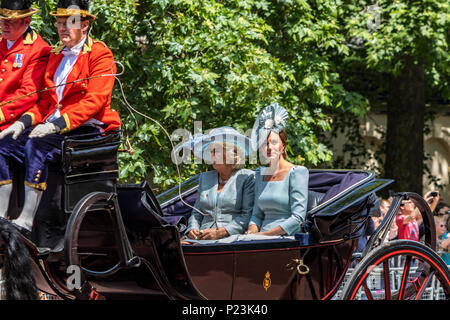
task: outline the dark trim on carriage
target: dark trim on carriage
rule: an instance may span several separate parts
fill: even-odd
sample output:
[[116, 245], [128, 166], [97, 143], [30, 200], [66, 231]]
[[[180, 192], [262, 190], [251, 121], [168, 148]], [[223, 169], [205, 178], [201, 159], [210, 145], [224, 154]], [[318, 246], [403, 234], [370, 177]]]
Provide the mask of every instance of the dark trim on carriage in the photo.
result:
[[196, 244], [184, 245], [182, 246], [184, 254], [188, 255], [193, 254], [216, 254], [233, 253], [256, 252], [280, 250], [290, 250], [308, 248], [329, 246], [332, 244], [338, 244], [343, 242], [345, 240], [339, 240], [331, 242], [310, 244], [306, 245], [301, 241], [294, 238], [281, 238], [279, 239], [255, 240], [233, 242], [231, 243]]

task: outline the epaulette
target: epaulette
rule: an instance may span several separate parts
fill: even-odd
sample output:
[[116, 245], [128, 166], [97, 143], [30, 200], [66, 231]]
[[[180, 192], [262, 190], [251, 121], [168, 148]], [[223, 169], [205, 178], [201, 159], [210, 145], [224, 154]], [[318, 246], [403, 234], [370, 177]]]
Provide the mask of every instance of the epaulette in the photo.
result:
[[84, 43], [82, 52], [84, 53], [91, 52], [92, 50], [92, 46], [94, 42], [92, 38], [88, 37], [86, 40], [86, 42]]
[[36, 41], [38, 37], [36, 32], [30, 28], [24, 33], [24, 38], [23, 43], [27, 45], [31, 45], [32, 44]]
[[60, 54], [63, 49], [64, 49], [65, 45], [64, 44], [60, 44], [58, 45], [54, 48], [51, 50], [51, 54], [52, 53], [56, 55]]

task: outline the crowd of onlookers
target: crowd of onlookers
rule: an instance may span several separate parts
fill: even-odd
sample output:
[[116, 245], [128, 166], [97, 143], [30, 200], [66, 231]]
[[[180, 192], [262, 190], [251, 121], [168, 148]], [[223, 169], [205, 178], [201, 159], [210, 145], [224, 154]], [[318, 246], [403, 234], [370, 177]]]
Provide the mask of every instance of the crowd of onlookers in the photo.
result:
[[[401, 202], [399, 211], [395, 219], [391, 225], [390, 230], [385, 239], [387, 241], [399, 239], [403, 239], [419, 241], [424, 237], [425, 231], [424, 225], [421, 213], [412, 200], [408, 199]], [[423, 197], [428, 204], [433, 215], [436, 228], [437, 252], [448, 266], [450, 266], [450, 205], [440, 200], [439, 191], [428, 191]], [[379, 199], [381, 216], [372, 218], [374, 223], [374, 231], [380, 225], [387, 213], [392, 203], [392, 197], [385, 199]]]

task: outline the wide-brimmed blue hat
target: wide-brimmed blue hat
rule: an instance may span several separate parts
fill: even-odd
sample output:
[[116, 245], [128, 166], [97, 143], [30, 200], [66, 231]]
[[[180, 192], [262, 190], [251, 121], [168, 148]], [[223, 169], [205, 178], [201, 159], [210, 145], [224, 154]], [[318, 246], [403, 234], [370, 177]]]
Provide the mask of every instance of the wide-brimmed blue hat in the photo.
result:
[[193, 151], [196, 158], [203, 159], [206, 163], [210, 164], [212, 160], [210, 156], [210, 146], [214, 143], [223, 143], [232, 144], [238, 147], [242, 152], [245, 157], [249, 156], [250, 150], [250, 139], [245, 136], [241, 134], [236, 130], [230, 127], [224, 126], [226, 127], [215, 128], [210, 130], [208, 134], [197, 134], [192, 137], [189, 141], [179, 146], [175, 151], [176, 154], [182, 149], [188, 149]]
[[277, 104], [279, 103], [274, 103], [264, 108], [260, 113], [256, 119], [252, 130], [251, 139], [251, 146], [252, 152], [257, 152], [260, 147], [265, 143], [270, 132], [274, 132], [278, 134], [286, 127], [286, 122], [289, 117], [289, 115], [286, 110], [282, 107]]

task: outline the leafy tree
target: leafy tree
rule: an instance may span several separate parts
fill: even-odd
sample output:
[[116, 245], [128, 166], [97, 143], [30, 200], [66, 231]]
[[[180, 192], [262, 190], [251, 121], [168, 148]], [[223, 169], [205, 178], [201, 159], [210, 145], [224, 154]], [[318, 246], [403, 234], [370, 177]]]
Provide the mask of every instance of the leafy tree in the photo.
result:
[[[367, 104], [362, 96], [344, 89], [334, 63], [335, 57], [348, 54], [345, 39], [338, 31], [339, 2], [332, 1], [276, 0], [267, 1], [245, 0], [239, 1], [221, 0], [207, 0], [103, 1], [91, 1], [92, 12], [98, 16], [92, 28], [92, 36], [103, 41], [112, 49], [116, 59], [124, 66], [124, 73], [119, 77], [113, 96], [113, 107], [119, 109], [123, 122], [124, 133], [135, 150], [134, 154], [120, 154], [121, 176], [122, 181], [140, 181], [147, 179], [162, 191], [178, 182], [176, 168], [171, 159], [171, 144], [165, 133], [153, 119], [161, 123], [169, 134], [182, 127], [193, 133], [195, 123], [202, 122], [202, 131], [221, 126], [231, 126], [244, 132], [250, 129], [259, 111], [268, 104], [278, 102], [290, 112], [289, 131], [290, 135], [289, 154], [292, 161], [309, 166], [314, 166], [331, 160], [331, 151], [316, 138], [320, 132], [330, 129], [332, 120], [322, 111], [327, 108], [363, 114]], [[58, 41], [50, 11], [54, 10], [56, 1], [41, 1], [41, 15], [34, 20], [35, 28], [54, 45]], [[203, 169], [203, 165], [192, 163], [182, 165], [182, 180]], [[137, 112], [130, 112], [126, 100]], [[122, 95], [121, 84], [125, 94], [126, 102]]]
[[[286, 105], [292, 106], [292, 112], [299, 121], [293, 121], [292, 132], [303, 138], [293, 142], [295, 152], [301, 149], [306, 157], [306, 163], [315, 166], [330, 163], [332, 154], [321, 139], [325, 138], [323, 132], [329, 131], [334, 124], [334, 113], [341, 114], [350, 114], [354, 116], [363, 116], [368, 110], [368, 101], [360, 94], [353, 90], [346, 89], [339, 74], [339, 64], [350, 53], [345, 36], [341, 29], [340, 20], [342, 1], [306, 1], [302, 0], [280, 1], [267, 1], [260, 11], [262, 15], [275, 31], [270, 34], [267, 49], [290, 69], [294, 78], [293, 84], [288, 93], [283, 98]], [[313, 144], [304, 142], [312, 139]], [[303, 126], [308, 128], [305, 133]]]
[[[386, 155], [384, 175], [397, 181], [393, 188], [398, 191], [414, 191], [422, 194], [422, 175], [424, 171], [424, 153], [423, 142], [426, 114], [425, 102], [445, 101], [449, 99], [450, 57], [448, 51], [450, 19], [450, 6], [447, 0], [397, 1], [378, 0], [375, 5], [372, 1], [344, 1], [343, 16], [346, 27], [347, 39], [353, 53], [347, 61], [353, 71], [359, 66], [359, 74], [352, 74], [353, 80], [362, 86], [361, 93], [370, 99], [372, 105], [379, 105], [384, 99], [387, 103], [387, 114], [388, 118], [385, 149]], [[372, 87], [366, 86], [368, 78]]]

